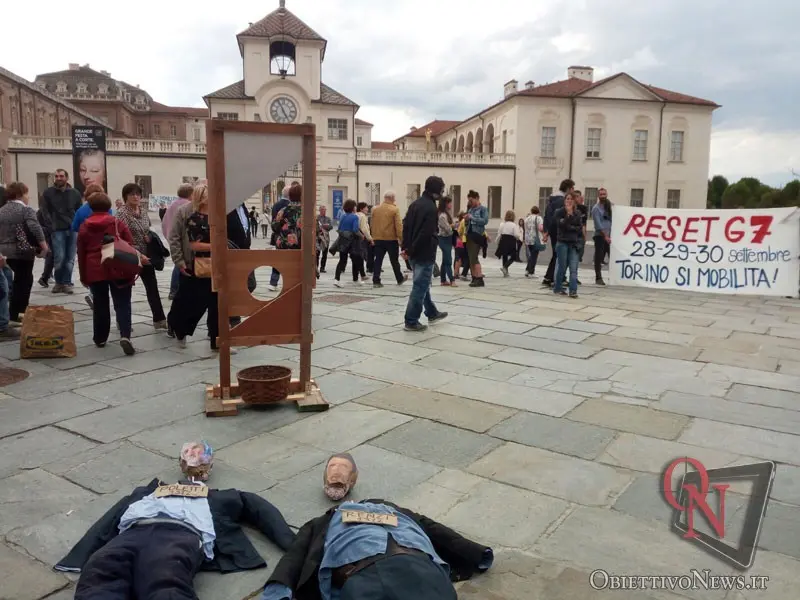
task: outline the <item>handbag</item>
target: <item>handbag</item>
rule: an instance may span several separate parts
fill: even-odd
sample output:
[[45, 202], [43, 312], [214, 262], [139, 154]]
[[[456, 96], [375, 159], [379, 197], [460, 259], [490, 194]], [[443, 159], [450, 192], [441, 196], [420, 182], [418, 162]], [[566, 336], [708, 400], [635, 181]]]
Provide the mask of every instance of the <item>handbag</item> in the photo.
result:
[[147, 243], [147, 250], [146, 254], [155, 270], [162, 271], [165, 265], [165, 258], [171, 254], [169, 252], [163, 243], [159, 235], [151, 230], [148, 235], [149, 239]]
[[30, 236], [26, 227], [22, 224], [17, 224], [15, 232], [17, 250], [23, 253], [35, 252], [36, 248], [31, 243]]
[[211, 278], [212, 274], [212, 260], [210, 256], [206, 257], [201, 257], [195, 256], [194, 258], [193, 273], [196, 278]]
[[108, 234], [103, 236], [103, 244], [101, 248], [101, 264], [110, 280], [128, 280], [135, 279], [140, 273], [142, 268], [141, 257], [134, 247], [119, 237], [118, 220], [115, 219], [115, 237]]

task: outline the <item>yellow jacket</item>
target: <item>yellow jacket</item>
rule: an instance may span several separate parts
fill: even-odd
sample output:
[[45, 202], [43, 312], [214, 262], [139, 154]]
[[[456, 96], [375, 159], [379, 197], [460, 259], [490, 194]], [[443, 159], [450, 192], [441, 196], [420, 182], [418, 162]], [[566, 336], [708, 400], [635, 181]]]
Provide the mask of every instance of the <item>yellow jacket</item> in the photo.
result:
[[403, 227], [399, 209], [393, 204], [384, 201], [378, 206], [372, 209], [371, 229], [372, 239], [379, 241], [390, 241], [395, 240], [402, 243]]

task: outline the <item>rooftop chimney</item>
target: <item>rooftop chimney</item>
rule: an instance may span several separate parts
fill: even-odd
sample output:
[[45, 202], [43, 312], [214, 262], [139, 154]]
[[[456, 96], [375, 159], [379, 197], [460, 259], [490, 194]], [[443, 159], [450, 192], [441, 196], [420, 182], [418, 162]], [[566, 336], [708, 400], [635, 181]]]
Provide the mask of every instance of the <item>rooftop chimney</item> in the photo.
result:
[[518, 92], [518, 81], [514, 79], [504, 84], [504, 97], [508, 97]]
[[410, 129], [411, 132], [418, 130], [417, 129], [415, 126], [411, 126]]
[[78, 70], [79, 68], [79, 64], [75, 63], [69, 63], [69, 70]]
[[534, 81], [528, 81], [527, 83], [526, 81], [525, 88], [526, 90], [530, 90], [534, 88], [535, 86], [535, 85]]
[[104, 75], [110, 77], [110, 73], [109, 72], [105, 70], [101, 70], [100, 73]]
[[590, 82], [593, 82], [593, 73], [594, 69], [589, 66], [569, 66], [568, 69], [568, 78], [575, 78]]

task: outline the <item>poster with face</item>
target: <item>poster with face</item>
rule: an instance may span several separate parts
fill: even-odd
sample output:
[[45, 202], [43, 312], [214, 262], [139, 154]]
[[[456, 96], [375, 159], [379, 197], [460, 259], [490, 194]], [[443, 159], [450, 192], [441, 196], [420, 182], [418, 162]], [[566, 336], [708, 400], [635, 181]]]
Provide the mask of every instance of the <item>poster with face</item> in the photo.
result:
[[94, 184], [102, 186], [104, 190], [108, 191], [107, 178], [106, 145], [105, 131], [102, 127], [80, 126], [72, 126], [73, 167], [74, 177], [74, 186], [82, 195], [87, 186]]

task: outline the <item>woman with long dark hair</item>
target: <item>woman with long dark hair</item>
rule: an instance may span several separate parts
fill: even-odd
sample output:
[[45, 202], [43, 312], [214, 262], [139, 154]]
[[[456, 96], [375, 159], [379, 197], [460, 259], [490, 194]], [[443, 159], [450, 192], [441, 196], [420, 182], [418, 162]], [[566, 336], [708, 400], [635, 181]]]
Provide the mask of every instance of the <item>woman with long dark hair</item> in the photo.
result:
[[439, 199], [438, 208], [438, 244], [442, 254], [442, 261], [440, 270], [441, 286], [456, 286], [453, 270], [453, 233], [452, 198], [445, 196]]
[[610, 238], [612, 222], [612, 206], [605, 188], [601, 188], [598, 192], [598, 201], [592, 209], [592, 217], [594, 225], [594, 263], [597, 285], [606, 285], [601, 274], [601, 269], [605, 256], [610, 251]]

